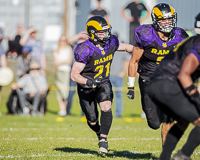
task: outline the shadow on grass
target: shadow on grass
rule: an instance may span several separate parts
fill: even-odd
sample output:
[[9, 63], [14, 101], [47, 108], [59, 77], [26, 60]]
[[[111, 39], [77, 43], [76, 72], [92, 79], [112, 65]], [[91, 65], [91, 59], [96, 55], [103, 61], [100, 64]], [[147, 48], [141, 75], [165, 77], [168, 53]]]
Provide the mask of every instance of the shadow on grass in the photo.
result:
[[127, 151], [121, 151], [109, 150], [109, 153], [105, 155], [106, 154], [100, 154], [96, 151], [88, 149], [78, 148], [62, 147], [64, 148], [55, 148], [54, 150], [63, 152], [67, 152], [71, 154], [75, 152], [81, 154], [97, 155], [95, 156], [105, 158], [107, 157], [112, 158], [117, 157], [133, 159], [155, 159], [157, 158], [153, 156], [152, 153], [135, 153]]
[[[142, 115], [138, 114], [130, 114], [130, 117], [140, 117]], [[141, 113], [142, 113], [142, 112], [141, 111]]]
[[[55, 115], [58, 115], [58, 111], [54, 111], [49, 109], [48, 108], [47, 113]], [[85, 115], [82, 115], [81, 111], [79, 115], [79, 113], [75, 114], [71, 114], [67, 116], [76, 117], [81, 117]]]

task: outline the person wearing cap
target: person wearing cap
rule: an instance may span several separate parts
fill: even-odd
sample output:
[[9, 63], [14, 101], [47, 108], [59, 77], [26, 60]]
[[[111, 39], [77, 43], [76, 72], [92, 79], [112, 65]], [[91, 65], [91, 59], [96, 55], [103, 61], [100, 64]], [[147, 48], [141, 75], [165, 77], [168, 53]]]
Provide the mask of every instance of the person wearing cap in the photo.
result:
[[33, 49], [32, 50], [30, 53], [31, 56], [38, 61], [41, 68], [41, 70], [44, 76], [45, 74], [46, 76], [46, 54], [43, 47], [43, 43], [39, 40], [36, 37], [37, 31], [34, 27], [30, 27], [22, 37], [20, 40], [20, 44], [23, 46], [29, 46]]
[[29, 46], [24, 46], [22, 49], [22, 54], [17, 57], [16, 64], [16, 79], [18, 79], [28, 73], [29, 69], [29, 66], [32, 58], [31, 57], [30, 53], [32, 50], [33, 49]]
[[[29, 73], [23, 76], [17, 80], [17, 82], [12, 85], [12, 89], [17, 91], [17, 93], [19, 97], [20, 108], [22, 109], [24, 115], [30, 112], [26, 110], [28, 110], [25, 103], [27, 99], [27, 101], [32, 102], [32, 105], [33, 107], [31, 111], [31, 115], [36, 116], [37, 116], [39, 112], [38, 111], [41, 100], [44, 99], [45, 96], [48, 88], [48, 84], [45, 76], [41, 74], [40, 69], [39, 63], [37, 61], [33, 60], [34, 61], [31, 61], [29, 68]], [[18, 89], [20, 88], [23, 88], [23, 90]]]

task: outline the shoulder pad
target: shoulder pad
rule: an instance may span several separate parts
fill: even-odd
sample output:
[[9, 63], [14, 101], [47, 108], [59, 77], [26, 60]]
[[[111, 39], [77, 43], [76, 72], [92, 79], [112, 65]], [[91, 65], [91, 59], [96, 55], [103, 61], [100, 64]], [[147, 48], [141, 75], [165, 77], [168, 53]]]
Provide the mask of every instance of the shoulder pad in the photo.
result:
[[154, 40], [153, 31], [154, 29], [152, 25], [142, 25], [138, 27], [138, 29], [137, 27], [135, 31], [135, 35], [134, 37], [136, 42], [140, 48], [149, 44]]
[[83, 42], [78, 44], [76, 48], [75, 49], [74, 53], [74, 57], [76, 61], [81, 62], [85, 64], [86, 64], [89, 58], [92, 54], [94, 50], [90, 47], [90, 45], [89, 40], [87, 40]]
[[119, 42], [118, 38], [114, 35], [112, 35], [111, 38], [111, 43], [110, 44], [116, 47], [119, 47]]

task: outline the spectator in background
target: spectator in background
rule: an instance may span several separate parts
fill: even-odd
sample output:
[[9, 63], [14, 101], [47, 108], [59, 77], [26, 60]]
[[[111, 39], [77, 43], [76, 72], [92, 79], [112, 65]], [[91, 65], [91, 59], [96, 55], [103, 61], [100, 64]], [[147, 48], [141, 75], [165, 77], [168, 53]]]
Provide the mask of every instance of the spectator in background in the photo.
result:
[[[36, 116], [38, 115], [38, 111], [41, 100], [44, 100], [45, 97], [47, 92], [48, 86], [48, 84], [45, 77], [40, 73], [40, 67], [38, 62], [34, 60], [32, 61], [31, 61], [29, 69], [30, 70], [29, 73], [18, 79], [16, 83], [13, 83], [12, 88], [14, 90], [16, 90], [19, 97], [19, 100], [20, 106], [23, 112], [23, 114], [27, 114], [29, 113], [29, 109], [27, 109], [26, 102], [26, 100], [33, 103], [32, 104], [33, 108], [32, 107], [31, 115]], [[23, 88], [23, 90], [18, 89], [20, 88]]]
[[[87, 33], [83, 31], [79, 32], [79, 33], [68, 38], [67, 37], [67, 41], [71, 44], [69, 45], [73, 46], [73, 49], [75, 49], [76, 45], [84, 41], [88, 38]], [[76, 91], [76, 82], [72, 81], [70, 77], [70, 89], [69, 94], [67, 100], [67, 105], [66, 107], [67, 115], [71, 115], [71, 110], [73, 99], [73, 97]], [[73, 56], [72, 61], [71, 68], [75, 60], [74, 59], [74, 53]], [[83, 116], [83, 113], [82, 114]]]
[[[127, 73], [129, 61], [131, 57], [131, 54], [126, 52], [122, 53], [121, 53], [117, 51], [115, 54], [111, 67], [110, 76], [110, 80], [113, 87], [115, 87], [114, 93], [115, 99], [115, 117], [120, 117], [122, 116], [123, 108], [123, 102], [122, 93], [123, 95], [122, 89], [123, 91], [124, 78]], [[118, 37], [118, 34], [116, 33], [113, 34], [117, 37]]]
[[108, 22], [108, 15], [106, 11], [101, 7], [101, 0], [97, 0], [98, 4], [97, 8], [91, 11], [88, 17], [89, 18], [95, 15], [100, 15], [106, 19]]
[[31, 63], [31, 58], [30, 54], [29, 54], [32, 50], [30, 46], [24, 46], [22, 50], [22, 54], [18, 56], [17, 60], [16, 61], [16, 79], [18, 79], [28, 73], [29, 69], [30, 61]]
[[[136, 28], [139, 27], [142, 22], [149, 18], [150, 14], [150, 12], [149, 12], [144, 4], [139, 1], [141, 0], [134, 0], [133, 2], [129, 3], [126, 7], [121, 10], [121, 13], [123, 17], [126, 21], [130, 22], [129, 31], [129, 43], [133, 45], [134, 43], [134, 33]], [[147, 13], [145, 17], [143, 18], [141, 18], [141, 14], [144, 9]], [[131, 14], [132, 15], [128, 17], [125, 12], [125, 10], [128, 10], [126, 9], [130, 10]]]
[[56, 51], [53, 52], [53, 54], [54, 66], [56, 67], [55, 80], [55, 84], [57, 88], [56, 95], [57, 93], [57, 98], [59, 106], [59, 110], [58, 115], [60, 116], [64, 116], [66, 115], [66, 111], [67, 99], [69, 92], [69, 83], [71, 66], [72, 62], [73, 52], [72, 48], [67, 41], [66, 36], [64, 35], [62, 35], [58, 43], [58, 47]]
[[8, 57], [15, 58], [20, 55], [22, 54], [22, 47], [19, 42], [20, 42], [20, 41], [24, 28], [22, 24], [18, 24], [17, 28], [17, 32], [15, 38], [13, 39], [12, 40], [9, 36], [8, 39], [8, 47], [9, 47], [7, 55]]
[[[3, 31], [0, 27], [0, 68], [3, 67], [7, 67], [7, 64], [6, 53], [1, 44], [1, 43], [3, 39]], [[0, 104], [1, 102], [1, 91], [0, 93]], [[1, 90], [1, 85], [0, 87], [0, 92]], [[1, 116], [1, 111], [0, 114]]]
[[20, 44], [23, 46], [30, 46], [32, 48], [32, 52], [31, 50], [30, 54], [34, 59], [38, 61], [41, 68], [42, 74], [45, 75], [46, 75], [46, 57], [45, 52], [43, 48], [43, 44], [40, 40], [36, 39], [37, 30], [33, 27], [30, 27], [26, 32], [22, 38], [20, 40]]

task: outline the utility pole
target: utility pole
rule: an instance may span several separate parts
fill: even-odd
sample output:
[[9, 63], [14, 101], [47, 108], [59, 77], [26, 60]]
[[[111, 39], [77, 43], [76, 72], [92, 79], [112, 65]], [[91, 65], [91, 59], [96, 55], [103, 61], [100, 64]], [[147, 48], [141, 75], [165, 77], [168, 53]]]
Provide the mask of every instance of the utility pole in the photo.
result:
[[68, 11], [68, 0], [64, 0], [64, 12], [62, 17], [63, 19], [63, 29], [64, 35], [66, 35], [67, 37], [68, 23], [68, 13], [67, 15]]
[[30, 1], [28, 0], [24, 0], [25, 12], [24, 16], [25, 14], [25, 28], [31, 27], [29, 26], [30, 24], [30, 18], [29, 20], [30, 14]]

